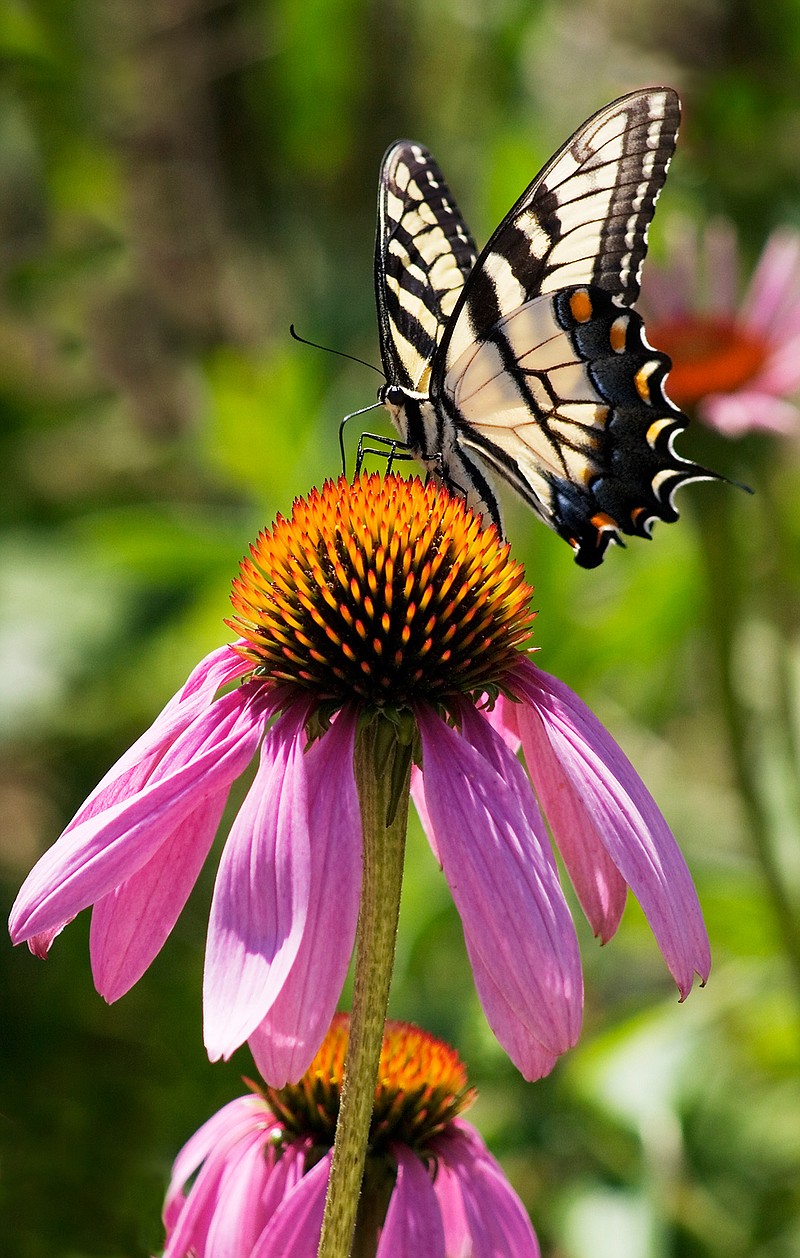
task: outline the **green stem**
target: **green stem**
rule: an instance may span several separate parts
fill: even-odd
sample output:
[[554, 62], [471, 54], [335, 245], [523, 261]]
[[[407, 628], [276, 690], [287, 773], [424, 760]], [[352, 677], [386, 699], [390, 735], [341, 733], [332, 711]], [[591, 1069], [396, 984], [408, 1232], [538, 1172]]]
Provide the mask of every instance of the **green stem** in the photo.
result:
[[737, 579], [736, 541], [726, 506], [717, 504], [713, 516], [699, 512], [709, 605], [709, 630], [716, 660], [721, 705], [733, 770], [746, 816], [751, 844], [760, 868], [793, 977], [800, 997], [800, 918], [785, 887], [781, 868], [774, 852], [769, 817], [763, 802], [758, 779], [758, 758], [752, 745], [750, 716], [741, 701], [736, 683], [734, 660], [735, 629], [742, 621], [743, 595]]
[[362, 727], [357, 737], [354, 761], [364, 835], [362, 896], [357, 930], [355, 979], [348, 1049], [318, 1258], [349, 1258], [362, 1183], [394, 957], [407, 826], [411, 756], [409, 747], [398, 739], [396, 725], [380, 715]]

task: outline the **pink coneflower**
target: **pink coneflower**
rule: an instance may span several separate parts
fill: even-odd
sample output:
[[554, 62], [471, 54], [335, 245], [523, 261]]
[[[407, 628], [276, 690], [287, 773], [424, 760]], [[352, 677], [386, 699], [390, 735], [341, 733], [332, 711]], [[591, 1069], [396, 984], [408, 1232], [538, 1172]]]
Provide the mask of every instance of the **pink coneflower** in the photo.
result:
[[[458, 1116], [474, 1101], [462, 1062], [449, 1046], [409, 1024], [388, 1022], [385, 1029], [370, 1135], [360, 1217], [361, 1243], [380, 1258], [413, 1253], [425, 1258], [470, 1254], [474, 1258], [539, 1258], [539, 1247], [526, 1212], [474, 1127]], [[175, 1161], [164, 1210], [167, 1241], [163, 1258], [187, 1258], [191, 1255], [234, 1254], [239, 1258], [273, 1258], [277, 1254], [313, 1258], [317, 1253], [340, 1095], [349, 1019], [338, 1014], [310, 1068], [297, 1084], [278, 1090], [268, 1087], [230, 1102], [192, 1136]]]
[[777, 230], [769, 238], [744, 296], [739, 297], [739, 258], [734, 228], [717, 220], [701, 234], [688, 227], [676, 234], [667, 264], [661, 268], [651, 260], [643, 279], [642, 304], [648, 314], [648, 336], [653, 345], [669, 354], [673, 364], [666, 386], [673, 401], [725, 436], [738, 437], [755, 430], [783, 434], [800, 432], [800, 410], [791, 399], [800, 388], [800, 234], [787, 229]]
[[[419, 766], [414, 797], [458, 908], [480, 998], [493, 1031], [526, 1078], [540, 1077], [579, 1036], [583, 986], [577, 942], [540, 809], [540, 802], [590, 923], [604, 942], [616, 931], [629, 885], [642, 905], [682, 996], [710, 969], [708, 942], [692, 880], [672, 834], [632, 766], [600, 723], [565, 685], [538, 669], [529, 657], [531, 590], [505, 544], [457, 499], [418, 480], [372, 477], [326, 484], [260, 535], [233, 588], [239, 643], [208, 655], [144, 736], [118, 762], [28, 877], [11, 912], [11, 937], [44, 957], [54, 937], [80, 910], [94, 904], [90, 946], [95, 986], [108, 1001], [116, 1000], [138, 979], [165, 943], [209, 850], [232, 783], [260, 750], [259, 769], [227, 837], [216, 879], [207, 941], [204, 987], [205, 1042], [211, 1059], [229, 1055], [249, 1037], [263, 1076], [276, 1086], [301, 1077], [336, 1009], [352, 951], [360, 894], [362, 831], [353, 765], [357, 727], [378, 709], [408, 729]], [[515, 753], [520, 739], [539, 802]]]

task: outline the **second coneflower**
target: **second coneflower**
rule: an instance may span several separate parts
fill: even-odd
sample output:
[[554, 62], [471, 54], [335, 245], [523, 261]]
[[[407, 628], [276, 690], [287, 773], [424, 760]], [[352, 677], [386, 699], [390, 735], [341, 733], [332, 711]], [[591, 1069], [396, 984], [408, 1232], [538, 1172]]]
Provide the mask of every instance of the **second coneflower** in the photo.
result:
[[[476, 1130], [461, 1116], [474, 1100], [462, 1062], [450, 1046], [408, 1023], [390, 1022], [385, 1026], [368, 1140], [367, 1165], [354, 1252], [388, 1258], [416, 1254], [423, 1258], [469, 1255], [473, 1258], [539, 1258], [539, 1246], [525, 1210]], [[315, 1258], [318, 1250], [326, 1189], [331, 1171], [331, 1151], [340, 1105], [350, 1019], [338, 1014], [302, 1080], [285, 1088], [259, 1087], [229, 1103], [192, 1136], [175, 1161], [163, 1213], [167, 1236], [164, 1258], [234, 1255], [238, 1258]]]
[[[11, 914], [11, 937], [43, 956], [65, 923], [94, 904], [90, 944], [95, 985], [108, 1001], [117, 999], [138, 979], [164, 944], [208, 855], [232, 783], [260, 750], [260, 764], [222, 852], [211, 909], [204, 980], [205, 1041], [211, 1058], [229, 1055], [248, 1037], [267, 1082], [279, 1086], [302, 1075], [320, 1043], [339, 998], [353, 947], [360, 896], [362, 831], [353, 761], [358, 727], [378, 712], [396, 725], [420, 768], [411, 787], [428, 836], [457, 904], [481, 1002], [497, 1037], [526, 1078], [541, 1076], [578, 1037], [583, 996], [578, 945], [540, 809], [540, 803], [595, 934], [607, 941], [619, 923], [629, 885], [642, 905], [682, 996], [710, 969], [708, 942], [690, 874], [668, 827], [642, 782], [609, 734], [569, 688], [535, 667], [529, 655], [531, 588], [496, 533], [440, 488], [391, 476], [327, 483], [261, 534], [241, 568], [233, 596], [238, 642], [207, 655], [144, 736], [115, 765], [25, 882]], [[521, 740], [531, 781], [514, 753]]]

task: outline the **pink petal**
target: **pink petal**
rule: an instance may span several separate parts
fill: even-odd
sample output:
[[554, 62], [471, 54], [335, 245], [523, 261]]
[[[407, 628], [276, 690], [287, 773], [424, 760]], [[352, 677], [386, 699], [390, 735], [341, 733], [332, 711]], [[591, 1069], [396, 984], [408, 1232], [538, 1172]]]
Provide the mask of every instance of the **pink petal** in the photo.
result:
[[278, 1125], [261, 1097], [253, 1095], [239, 1097], [228, 1103], [201, 1126], [182, 1148], [174, 1162], [164, 1209], [164, 1221], [169, 1231], [173, 1224], [168, 1219], [184, 1205], [184, 1187], [212, 1152], [221, 1156], [244, 1136], [259, 1127], [268, 1130]]
[[307, 1173], [293, 1190], [287, 1194], [254, 1248], [250, 1258], [316, 1258], [320, 1235], [330, 1167], [331, 1153], [329, 1152]]
[[220, 863], [213, 896], [207, 941], [203, 999], [205, 1043], [211, 1060], [229, 1056], [255, 1030], [278, 995], [297, 956], [306, 922], [309, 898], [310, 854], [309, 813], [304, 727], [309, 705], [305, 700], [286, 711], [273, 726], [262, 744], [261, 762], [254, 781], [233, 824]]
[[516, 734], [507, 737], [509, 731], [498, 730], [496, 725], [490, 722], [485, 711], [476, 709], [471, 703], [463, 702], [459, 710], [461, 730], [464, 737], [495, 770], [514, 792], [525, 815], [536, 837], [540, 851], [549, 861], [555, 873], [556, 865], [538, 803], [531, 789], [531, 784], [516, 754], [521, 741]]
[[[78, 824], [101, 813], [113, 804], [133, 796], [146, 782], [169, 746], [188, 728], [199, 714], [210, 705], [218, 688], [252, 668], [229, 644], [209, 654], [194, 670], [182, 688], [169, 702], [147, 731], [130, 747], [108, 772], [83, 804], [66, 828], [64, 834], [74, 830]], [[33, 935], [27, 940], [30, 950], [41, 959], [45, 958], [55, 938], [75, 916], [71, 915], [53, 928]]]
[[740, 391], [733, 394], [719, 394], [706, 396], [699, 405], [698, 412], [705, 422], [726, 437], [739, 437], [750, 432], [763, 431], [784, 435], [790, 435], [800, 430], [800, 412], [794, 404], [764, 393]]
[[145, 866], [97, 903], [92, 913], [90, 951], [95, 988], [107, 1001], [113, 1002], [130, 989], [150, 965], [173, 928], [193, 887], [214, 840], [227, 799], [225, 790], [204, 803], [184, 820], [177, 830], [164, 841]]
[[566, 685], [542, 672], [528, 661], [521, 661], [516, 672], [515, 687], [535, 711], [521, 711], [520, 724], [526, 756], [533, 762], [540, 749], [536, 721], [540, 719], [550, 743], [554, 760], [562, 772], [563, 790], [572, 792], [576, 808], [583, 808], [614, 863], [640, 903], [683, 998], [691, 991], [694, 972], [705, 982], [710, 969], [710, 949], [699, 903], [686, 863], [660, 811], [625, 755], [593, 714]]
[[301, 1137], [284, 1146], [279, 1155], [273, 1146], [268, 1153], [273, 1163], [272, 1172], [263, 1195], [262, 1202], [264, 1211], [265, 1227], [269, 1222], [283, 1201], [299, 1184], [304, 1174], [306, 1161], [312, 1143], [309, 1137]]
[[310, 843], [310, 890], [306, 923], [298, 953], [283, 986], [262, 1023], [249, 1038], [249, 1045], [262, 1077], [275, 1088], [298, 1080], [309, 1066], [331, 1022], [345, 979], [353, 947], [360, 900], [362, 864], [362, 834], [360, 810], [353, 768], [356, 713], [342, 710], [331, 726], [306, 755]]
[[433, 856], [440, 868], [442, 864], [432, 823], [427, 809], [422, 772], [417, 765], [412, 765], [410, 792], [414, 805], [425, 835], [431, 848]]
[[510, 1059], [525, 1079], [532, 1082], [549, 1074], [558, 1060], [558, 1055], [547, 1050], [522, 1019], [517, 1009], [510, 1004], [496, 982], [491, 961], [484, 961], [477, 948], [473, 947], [471, 937], [466, 937], [466, 944], [477, 992], [489, 1026]]
[[579, 1031], [582, 990], [579, 955], [574, 930], [546, 842], [537, 834], [538, 808], [529, 789], [527, 809], [520, 803], [516, 759], [485, 722], [484, 736], [494, 742], [493, 762], [506, 766], [502, 777], [483, 755], [432, 712], [419, 708], [416, 713], [422, 740], [425, 796], [448, 882], [461, 918], [470, 951], [492, 967], [496, 985], [520, 1019], [547, 1050], [558, 1054], [574, 1043]]
[[515, 754], [519, 750], [521, 742], [517, 717], [518, 704], [503, 695], [499, 695], [492, 710], [483, 712], [486, 717]]
[[800, 387], [800, 329], [792, 335], [785, 338], [780, 345], [775, 347], [761, 370], [750, 383], [750, 391], [776, 396], [788, 396], [794, 394]]
[[[500, 695], [492, 708], [481, 708], [481, 715], [496, 731], [515, 754], [519, 750], [520, 742], [514, 709], [517, 705]], [[425, 802], [424, 787], [421, 770], [415, 764], [412, 768], [411, 783], [411, 795], [425, 834], [437, 863], [441, 867], [441, 861], [436, 844], [436, 839]]]
[[263, 1169], [263, 1181], [268, 1177], [269, 1167], [263, 1157], [264, 1131], [251, 1129], [243, 1134], [234, 1142], [230, 1139], [221, 1147], [213, 1151], [203, 1164], [194, 1183], [176, 1217], [166, 1245], [163, 1258], [182, 1258], [191, 1253], [207, 1253], [206, 1242], [210, 1229], [215, 1228], [218, 1232], [220, 1225], [234, 1235], [238, 1229], [238, 1221], [228, 1208], [228, 1194], [221, 1191], [224, 1183], [230, 1184], [230, 1171], [238, 1168], [242, 1159], [252, 1151], [261, 1158]]
[[418, 1156], [404, 1145], [397, 1143], [391, 1145], [391, 1151], [397, 1161], [398, 1171], [375, 1258], [445, 1258], [445, 1241], [441, 1213], [430, 1175]]
[[252, 670], [252, 666], [230, 646], [230, 644], [209, 653], [193, 671], [182, 688], [168, 703], [149, 728], [117, 761], [86, 800], [66, 829], [71, 830], [80, 822], [96, 815], [114, 803], [135, 793], [147, 780], [152, 770], [164, 753], [213, 701], [217, 690], [237, 677]]
[[627, 885], [606, 850], [592, 814], [571, 788], [541, 720], [528, 710], [523, 718], [525, 733], [525, 754], [530, 776], [582, 907], [594, 932], [604, 943], [613, 936], [619, 924], [626, 901]]
[[796, 303], [800, 281], [800, 235], [790, 230], [779, 230], [772, 233], [763, 251], [740, 310], [740, 316], [747, 327], [764, 334], [780, 329], [787, 304]]
[[218, 1187], [216, 1208], [213, 1213], [207, 1232], [205, 1252], [208, 1258], [241, 1258], [250, 1254], [268, 1222], [268, 1216], [264, 1211], [263, 1196], [272, 1177], [271, 1158], [265, 1156], [265, 1143], [263, 1133], [250, 1137], [229, 1155]]
[[16, 943], [43, 932], [57, 930], [84, 908], [102, 898], [143, 867], [172, 832], [206, 799], [226, 790], [252, 759], [266, 719], [268, 697], [262, 688], [244, 687], [222, 698], [190, 724], [161, 757], [144, 786], [67, 829], [58, 841], [43, 855], [26, 880], [13, 907], [9, 924], [12, 940]]
[[[469, 1254], [471, 1258], [540, 1258], [539, 1245], [527, 1214], [521, 1203], [475, 1129], [462, 1120], [455, 1120], [434, 1143], [440, 1166], [435, 1187], [440, 1200], [460, 1194], [469, 1245], [464, 1245], [464, 1237], [447, 1235], [447, 1252]], [[449, 1201], [442, 1212], [451, 1225], [459, 1219], [459, 1213]]]

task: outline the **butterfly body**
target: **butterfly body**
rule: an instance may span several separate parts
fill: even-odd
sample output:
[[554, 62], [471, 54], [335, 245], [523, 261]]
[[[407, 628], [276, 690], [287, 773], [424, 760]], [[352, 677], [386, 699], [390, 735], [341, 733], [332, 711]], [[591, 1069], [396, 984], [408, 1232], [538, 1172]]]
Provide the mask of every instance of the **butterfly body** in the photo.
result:
[[547, 164], [478, 253], [435, 160], [422, 145], [402, 140], [388, 150], [381, 167], [375, 277], [382, 359], [387, 382], [379, 392], [405, 445], [427, 470], [503, 529], [494, 476], [504, 479], [543, 520], [573, 546], [578, 564], [594, 568], [621, 533], [649, 536], [654, 519], [676, 520], [672, 496], [680, 483], [712, 475], [674, 453], [671, 442], [688, 421], [663, 392], [670, 360], [647, 344], [641, 318], [634, 309], [648, 227], [675, 143], [679, 114], [678, 98], [670, 89], [656, 88], [622, 97], [589, 119]]

